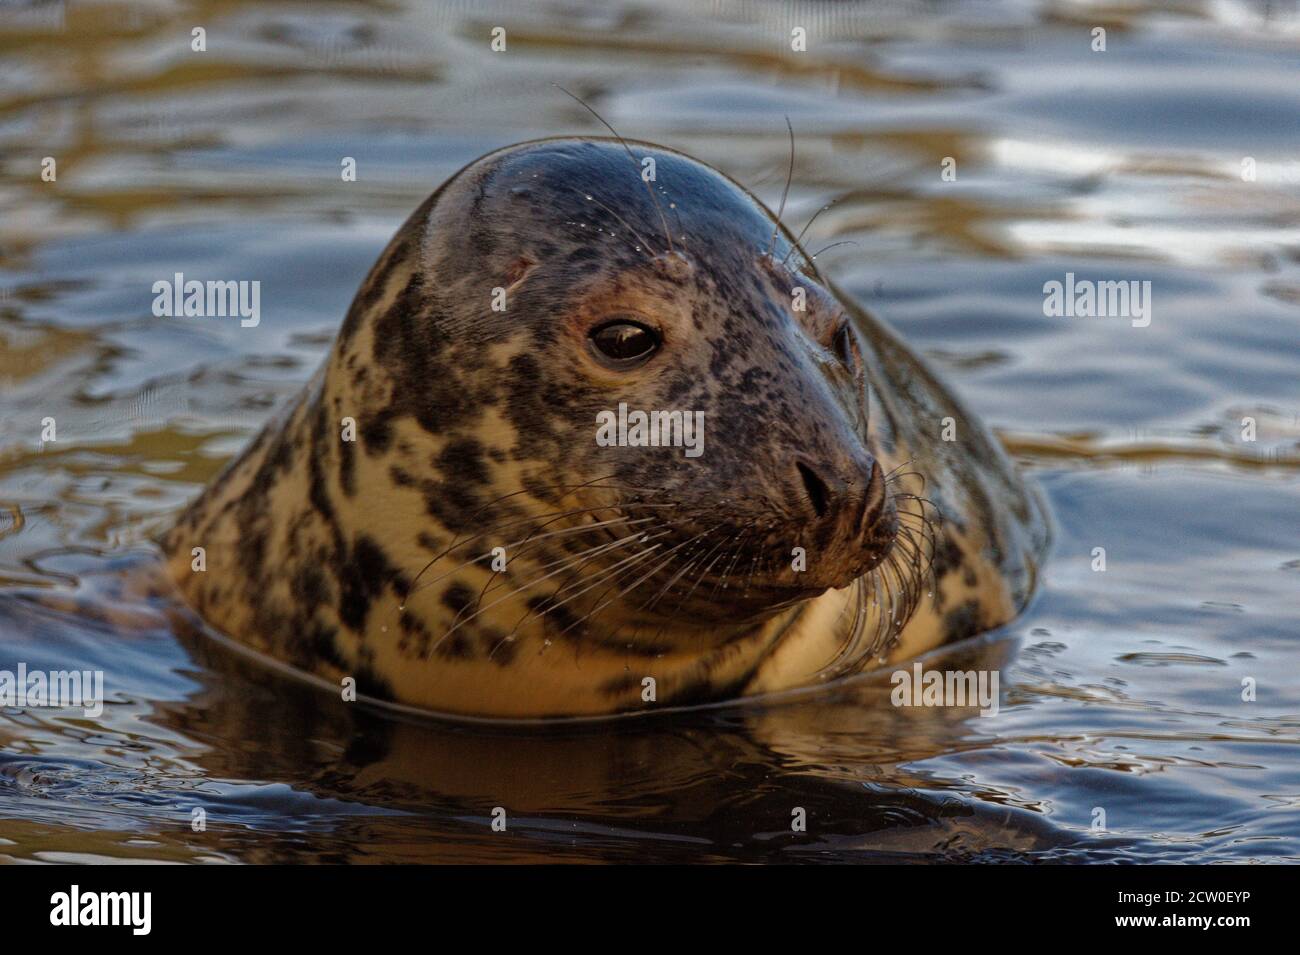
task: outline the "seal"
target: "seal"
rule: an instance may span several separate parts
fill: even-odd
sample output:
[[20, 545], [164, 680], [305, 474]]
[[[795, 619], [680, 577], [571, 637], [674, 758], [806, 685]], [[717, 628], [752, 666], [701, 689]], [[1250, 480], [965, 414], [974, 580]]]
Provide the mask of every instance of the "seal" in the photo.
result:
[[334, 683], [352, 678], [361, 695], [447, 714], [497, 718], [588, 716], [703, 703], [809, 685], [904, 658], [1006, 623], [1026, 604], [1048, 536], [1039, 504], [995, 439], [892, 332], [837, 291], [790, 232], [743, 187], [700, 161], [653, 144], [601, 137], [528, 141], [481, 157], [446, 181], [400, 228], [361, 285], [324, 364], [301, 394], [199, 496], [162, 540], [168, 574], [206, 625], [257, 651]]

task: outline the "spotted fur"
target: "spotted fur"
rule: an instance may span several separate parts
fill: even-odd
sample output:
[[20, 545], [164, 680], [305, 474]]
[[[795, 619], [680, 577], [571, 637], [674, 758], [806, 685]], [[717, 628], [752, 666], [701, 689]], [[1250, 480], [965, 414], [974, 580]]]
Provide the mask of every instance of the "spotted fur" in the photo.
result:
[[[708, 166], [658, 146], [596, 139], [526, 143], [485, 156], [461, 171], [418, 208], [388, 245], [360, 289], [324, 365], [296, 401], [195, 501], [164, 540], [171, 576], [208, 624], [260, 651], [331, 680], [354, 676], [362, 693], [443, 712], [505, 717], [593, 714], [711, 701], [798, 685], [909, 655], [1005, 623], [1026, 603], [1046, 534], [1035, 502], [993, 438], [887, 329], [836, 292], [753, 196]], [[705, 453], [688, 459], [679, 448], [597, 446], [596, 415], [621, 403], [632, 408], [705, 411]], [[635, 371], [611, 371], [593, 358], [587, 332], [612, 316], [629, 316], [659, 331], [663, 347]], [[656, 182], [641, 179], [641, 156], [655, 157]], [[191, 570], [193, 547], [205, 548], [207, 571]], [[939, 439], [946, 417], [956, 419], [957, 441]], [[493, 289], [505, 289], [506, 311], [493, 311]], [[791, 567], [795, 547], [806, 549], [806, 570]], [[505, 548], [505, 573], [491, 565], [496, 547]], [[356, 422], [356, 441], [343, 440], [345, 418]], [[794, 308], [794, 287], [805, 289], [806, 310]]]

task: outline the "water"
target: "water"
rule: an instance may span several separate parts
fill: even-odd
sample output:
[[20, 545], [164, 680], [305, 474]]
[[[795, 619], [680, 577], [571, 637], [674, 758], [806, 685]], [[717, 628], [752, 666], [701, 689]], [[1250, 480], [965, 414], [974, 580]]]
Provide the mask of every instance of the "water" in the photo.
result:
[[[0, 669], [103, 669], [108, 703], [96, 719], [75, 710], [0, 709], [0, 854], [9, 859], [217, 861], [1015, 859], [1066, 861], [1293, 861], [1300, 857], [1300, 674], [1295, 667], [1300, 579], [1300, 85], [1300, 12], [1294, 3], [1136, 2], [1095, 12], [1087, 3], [997, 2], [784, 5], [758, 2], [529, 5], [523, 12], [476, 1], [430, 7], [357, 4], [310, 16], [294, 4], [209, 5], [204, 23], [151, 6], [0, 8]], [[784, 183], [788, 113], [799, 143], [787, 220], [798, 225], [833, 198], [808, 235], [811, 250], [842, 240], [818, 265], [907, 338], [999, 433], [1050, 503], [1056, 536], [1036, 600], [1012, 626], [948, 653], [933, 665], [1003, 668], [1000, 715], [889, 707], [887, 676], [871, 676], [781, 702], [535, 731], [435, 724], [345, 706], [206, 640], [173, 634], [153, 607], [116, 606], [130, 623], [98, 624], [124, 569], [152, 561], [151, 538], [314, 370], [363, 275], [395, 227], [447, 175], [488, 149], [537, 136], [601, 132], [552, 82], [587, 96], [622, 133], [685, 150], [748, 184], [774, 206]], [[262, 280], [262, 324], [153, 318], [151, 284], [174, 274]], [[1152, 321], [1045, 317], [1042, 285], [1065, 277], [1152, 282]], [[507, 53], [488, 51], [491, 26], [507, 27]], [[790, 29], [808, 29], [809, 53], [789, 52]], [[189, 51], [193, 26], [206, 26], [207, 53]], [[57, 157], [57, 182], [40, 181], [43, 156]], [[357, 158], [359, 181], [341, 181], [342, 157]], [[790, 832], [794, 807], [807, 811], [808, 833]], [[56, 418], [57, 441], [40, 445], [44, 417]], [[507, 809], [507, 833], [489, 828], [495, 806]], [[1107, 51], [1090, 50], [1096, 25], [1107, 28]], [[956, 182], [941, 179], [942, 157], [956, 159]]]

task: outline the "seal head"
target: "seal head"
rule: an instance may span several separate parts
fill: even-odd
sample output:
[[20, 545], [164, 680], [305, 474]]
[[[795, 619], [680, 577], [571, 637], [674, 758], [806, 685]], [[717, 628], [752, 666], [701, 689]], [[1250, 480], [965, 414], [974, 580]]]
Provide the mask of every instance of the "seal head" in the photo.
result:
[[[645, 182], [621, 142], [550, 141], [491, 155], [470, 167], [442, 192], [432, 210], [406, 307], [352, 314], [341, 341], [348, 342], [368, 319], [373, 327], [374, 363], [394, 372], [396, 388], [360, 410], [363, 436], [378, 422], [409, 416], [451, 448], [431, 477], [455, 493], [428, 502], [435, 518], [456, 533], [478, 533], [498, 520], [574, 501], [605, 522], [619, 518], [653, 536], [658, 559], [646, 557], [641, 572], [663, 565], [603, 613], [607, 625], [681, 575], [656, 603], [659, 615], [710, 625], [758, 616], [778, 603], [850, 583], [884, 557], [896, 525], [880, 467], [866, 443], [868, 404], [860, 345], [847, 315], [779, 231], [774, 243], [772, 218], [748, 194], [710, 168], [684, 156], [656, 151], [656, 182]], [[695, 423], [694, 447], [600, 440], [598, 422], [612, 423], [621, 408], [669, 417], [670, 438]], [[728, 570], [745, 578], [721, 601], [708, 597]], [[817, 555], [804, 571], [792, 571], [790, 553], [798, 545]], [[586, 575], [629, 555], [620, 547], [590, 563]], [[508, 433], [483, 437], [483, 422], [498, 416]], [[516, 489], [526, 492], [497, 507], [491, 501]], [[504, 451], [508, 460], [493, 466], [491, 450]], [[703, 553], [716, 544], [717, 562], [705, 563]]]

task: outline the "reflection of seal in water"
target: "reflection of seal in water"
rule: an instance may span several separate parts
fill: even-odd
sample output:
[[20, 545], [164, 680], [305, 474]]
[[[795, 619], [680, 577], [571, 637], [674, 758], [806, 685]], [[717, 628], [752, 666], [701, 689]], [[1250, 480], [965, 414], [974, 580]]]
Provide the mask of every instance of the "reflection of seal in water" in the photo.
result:
[[[599, 139], [527, 143], [490, 154], [459, 172], [415, 212], [384, 251], [359, 292], [323, 368], [291, 408], [207, 489], [165, 538], [171, 574], [206, 621], [245, 644], [333, 681], [353, 675], [362, 693], [440, 711], [489, 716], [578, 715], [700, 702], [800, 685], [904, 656], [1005, 623], [1026, 601], [1044, 533], [1035, 505], [994, 440], [888, 331], [838, 295], [764, 208], [736, 184], [695, 160], [659, 147]], [[597, 441], [598, 425], [622, 404], [631, 410], [704, 412], [703, 454], [688, 457], [682, 447]], [[655, 183], [640, 178], [642, 156], [655, 159]], [[206, 571], [193, 570], [194, 547], [205, 548]]]

